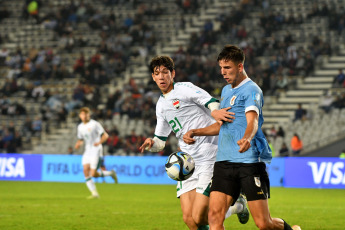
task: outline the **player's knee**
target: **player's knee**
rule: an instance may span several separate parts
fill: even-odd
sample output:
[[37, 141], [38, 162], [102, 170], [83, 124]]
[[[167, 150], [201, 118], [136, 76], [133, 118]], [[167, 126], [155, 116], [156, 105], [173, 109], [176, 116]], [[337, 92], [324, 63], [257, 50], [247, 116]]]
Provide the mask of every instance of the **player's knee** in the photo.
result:
[[202, 216], [204, 215], [193, 215], [193, 219], [196, 224], [196, 225], [200, 226], [198, 225], [206, 225], [208, 223], [207, 216], [208, 215], [204, 216], [206, 215]]
[[92, 177], [96, 177], [97, 175], [97, 171], [93, 170], [92, 169], [91, 174]]
[[213, 223], [222, 223], [224, 220], [224, 215], [222, 219], [222, 215], [220, 213], [213, 209], [210, 209], [208, 213], [208, 221], [210, 224]]
[[255, 221], [256, 226], [261, 230], [268, 230], [273, 229], [272, 226], [272, 225], [269, 221], [263, 220], [257, 220], [259, 221]]
[[193, 217], [189, 214], [183, 214], [183, 219], [184, 223], [188, 226], [192, 225], [194, 222]]

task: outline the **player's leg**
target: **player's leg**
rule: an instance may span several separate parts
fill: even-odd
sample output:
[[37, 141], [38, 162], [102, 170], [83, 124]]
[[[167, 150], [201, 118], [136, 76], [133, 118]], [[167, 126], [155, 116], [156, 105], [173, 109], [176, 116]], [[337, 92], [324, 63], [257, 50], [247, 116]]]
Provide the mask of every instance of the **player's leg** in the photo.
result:
[[[235, 201], [240, 194], [241, 188], [239, 181], [236, 178], [235, 169], [233, 168], [233, 164], [226, 162], [216, 162], [214, 166], [213, 178], [212, 180], [210, 200], [209, 205], [209, 209], [208, 218], [210, 226], [212, 230], [224, 229], [223, 223], [225, 219], [227, 213], [231, 205], [235, 204]], [[234, 208], [243, 209], [238, 203]], [[239, 210], [235, 210], [238, 212]]]
[[229, 217], [234, 214], [237, 214], [238, 219], [241, 224], [245, 224], [248, 222], [250, 214], [246, 205], [247, 203], [246, 198], [241, 194], [237, 200], [236, 201], [234, 205], [230, 206], [225, 216], [225, 219]]
[[198, 228], [198, 227], [194, 221], [193, 217], [192, 216], [193, 204], [195, 199], [195, 195], [196, 193], [194, 188], [193, 190], [186, 192], [180, 195], [180, 203], [183, 216], [183, 220], [190, 230], [197, 230]]
[[268, 204], [268, 199], [270, 196], [270, 187], [268, 175], [266, 171], [266, 167], [264, 163], [259, 163], [249, 167], [243, 167], [240, 175], [247, 175], [247, 177], [244, 177], [241, 181], [243, 191], [246, 195], [248, 202], [248, 204], [251, 214], [256, 225], [260, 229], [270, 229], [293, 230], [286, 222], [279, 218], [272, 218], [269, 211]]
[[[88, 198], [98, 198], [99, 196], [99, 195], [96, 188], [94, 181], [92, 180], [91, 173], [90, 164], [88, 163], [83, 164], [83, 170], [85, 178], [85, 182], [88, 188], [91, 193], [91, 196]], [[83, 158], [84, 160], [84, 157]]]
[[215, 230], [224, 229], [224, 225], [223, 225], [225, 218], [226, 213], [233, 202], [233, 198], [230, 196], [222, 192], [216, 191], [212, 191], [210, 195], [208, 218], [209, 224], [212, 230]]
[[194, 221], [197, 225], [199, 230], [202, 229], [209, 229], [208, 222], [209, 197], [210, 191], [210, 187], [211, 183], [210, 182], [213, 175], [213, 170], [214, 166], [215, 165], [211, 164], [210, 165], [206, 165], [196, 166], [195, 170], [192, 177], [196, 178], [196, 185], [195, 183], [196, 192], [195, 199], [193, 203], [193, 207], [192, 214]]
[[195, 198], [193, 204], [192, 216], [195, 223], [200, 227], [206, 225], [208, 225], [208, 215], [209, 201], [209, 197], [205, 195], [200, 193], [196, 193], [195, 196]]
[[107, 171], [109, 170], [105, 170], [104, 161], [103, 157], [100, 157], [98, 160], [97, 170], [98, 169], [100, 168], [100, 172], [99, 173], [96, 169], [96, 172], [91, 171], [95, 174], [94, 175], [93, 177], [102, 177], [111, 176], [115, 183], [118, 183], [118, 180], [116, 172], [113, 170]]

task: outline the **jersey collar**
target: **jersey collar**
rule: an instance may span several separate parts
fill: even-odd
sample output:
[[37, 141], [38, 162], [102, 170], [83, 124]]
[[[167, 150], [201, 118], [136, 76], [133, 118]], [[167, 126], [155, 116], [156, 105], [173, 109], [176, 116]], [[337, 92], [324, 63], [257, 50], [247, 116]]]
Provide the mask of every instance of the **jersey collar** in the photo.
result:
[[175, 84], [177, 83], [173, 82], [173, 89], [168, 93], [164, 95], [165, 94], [161, 93], [161, 97], [165, 98], [169, 95], [171, 94], [171, 93], [174, 89]]
[[252, 80], [248, 77], [246, 79], [242, 81], [239, 85], [232, 89], [236, 89], [240, 87], [246, 83]]

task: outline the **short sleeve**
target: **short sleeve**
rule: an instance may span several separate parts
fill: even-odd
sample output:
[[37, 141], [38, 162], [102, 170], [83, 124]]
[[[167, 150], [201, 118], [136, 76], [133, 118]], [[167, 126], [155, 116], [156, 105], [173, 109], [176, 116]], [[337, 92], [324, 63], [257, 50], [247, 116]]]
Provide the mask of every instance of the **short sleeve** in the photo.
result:
[[105, 131], [101, 124], [100, 123], [96, 121], [96, 128], [98, 135], [100, 135], [104, 133]]
[[171, 132], [171, 128], [167, 121], [164, 118], [159, 110], [157, 110], [156, 113], [157, 118], [157, 122], [155, 130], [155, 136], [156, 136], [160, 139], [164, 141], [166, 141]]
[[197, 104], [205, 107], [208, 108], [208, 104], [212, 103], [213, 102], [219, 102], [218, 100], [214, 98], [207, 92], [203, 89], [194, 85], [195, 84], [189, 83], [190, 85], [190, 90], [186, 89], [186, 92], [188, 92], [188, 96], [192, 99], [191, 100]]
[[244, 94], [245, 100], [245, 112], [252, 111], [256, 111], [258, 115], [261, 113], [263, 104], [263, 100], [262, 91], [257, 87], [251, 86], [253, 87], [249, 87], [247, 90], [246, 89]]
[[80, 141], [81, 140], [83, 139], [82, 134], [80, 130], [80, 124], [77, 128], [77, 137]]

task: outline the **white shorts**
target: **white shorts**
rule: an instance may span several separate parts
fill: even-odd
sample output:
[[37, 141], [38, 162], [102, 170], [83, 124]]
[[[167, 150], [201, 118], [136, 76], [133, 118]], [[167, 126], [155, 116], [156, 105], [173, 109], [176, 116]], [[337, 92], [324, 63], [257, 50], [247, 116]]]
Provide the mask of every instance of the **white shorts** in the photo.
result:
[[184, 181], [179, 181], [177, 184], [177, 196], [178, 198], [183, 194], [192, 190], [195, 189], [197, 193], [205, 194], [205, 195], [209, 196], [209, 192], [207, 190], [211, 181], [213, 174], [214, 164], [210, 164], [212, 165], [206, 165], [196, 166], [193, 174], [192, 177]]
[[100, 166], [100, 156], [97, 154], [90, 155], [88, 154], [84, 154], [82, 157], [82, 165], [89, 164], [90, 164], [90, 168], [93, 169], [98, 169]]

